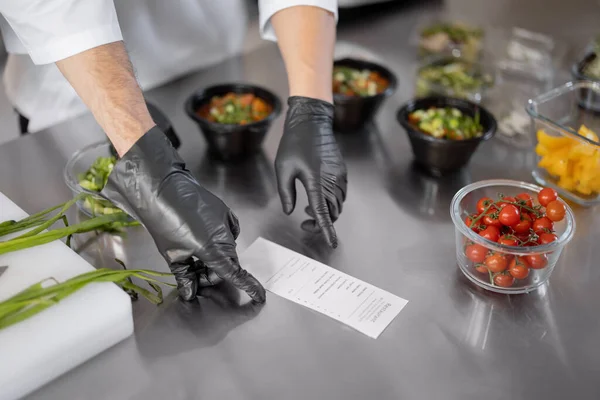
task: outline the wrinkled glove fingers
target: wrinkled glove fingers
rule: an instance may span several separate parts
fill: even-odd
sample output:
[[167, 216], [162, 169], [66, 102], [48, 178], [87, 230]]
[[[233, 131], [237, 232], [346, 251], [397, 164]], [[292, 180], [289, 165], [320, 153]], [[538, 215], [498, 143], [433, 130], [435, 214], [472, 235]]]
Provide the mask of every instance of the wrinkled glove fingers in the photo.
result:
[[234, 239], [234, 240], [238, 238], [239, 235], [241, 230], [239, 222], [239, 220], [235, 214], [231, 211], [229, 211], [228, 219], [229, 221], [229, 226]]
[[343, 203], [346, 199], [347, 193], [347, 176], [345, 173], [342, 177], [338, 178], [336, 186], [336, 197], [341, 198], [341, 202]]
[[[301, 227], [305, 231], [313, 233], [318, 233], [322, 231], [319, 225], [316, 221], [315, 215], [311, 207], [307, 206], [305, 209], [306, 214], [310, 216], [313, 219], [309, 219], [302, 222]], [[328, 205], [332, 222], [334, 223], [338, 220], [339, 215], [335, 206], [334, 206], [328, 201]]]
[[293, 211], [295, 207], [296, 201], [296, 190], [295, 186], [296, 174], [292, 170], [284, 168], [276, 168], [276, 174], [278, 190], [283, 210], [285, 214], [290, 215]]
[[223, 281], [213, 270], [209, 269], [203, 261], [199, 260], [195, 260], [195, 266], [198, 279], [198, 290], [197, 295], [201, 297], [201, 289], [205, 287], [210, 287], [220, 283]]
[[313, 233], [320, 233], [321, 229], [315, 220], [311, 219], [310, 219], [303, 221], [301, 224], [301, 229], [308, 232]]
[[190, 301], [196, 298], [198, 289], [198, 277], [199, 271], [194, 261], [190, 258], [182, 262], [175, 262], [170, 264], [170, 269], [174, 276], [177, 284], [177, 288], [181, 298], [186, 301]]
[[266, 299], [265, 289], [263, 287], [250, 273], [240, 267], [237, 258], [225, 257], [217, 261], [212, 261], [207, 263], [208, 267], [217, 273], [217, 275], [237, 288], [244, 291], [250, 296], [252, 300], [258, 303], [264, 303]]
[[330, 214], [328, 205], [326, 200], [320, 189], [308, 186], [307, 189], [309, 204], [314, 214], [316, 221], [324, 235], [327, 242], [333, 248], [337, 248], [337, 237]]
[[[331, 202], [327, 200], [327, 205], [332, 222], [335, 223], [339, 217], [339, 210], [338, 206], [334, 206]], [[316, 220], [316, 218], [315, 214], [310, 206], [306, 206], [304, 210], [306, 214], [314, 220]]]

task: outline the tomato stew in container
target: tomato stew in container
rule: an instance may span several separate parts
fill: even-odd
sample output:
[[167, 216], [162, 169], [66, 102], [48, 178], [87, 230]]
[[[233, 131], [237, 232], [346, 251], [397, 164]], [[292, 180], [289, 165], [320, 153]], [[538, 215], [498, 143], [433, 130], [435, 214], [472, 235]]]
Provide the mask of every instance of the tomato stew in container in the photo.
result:
[[245, 158], [254, 154], [260, 150], [263, 140], [272, 122], [281, 112], [282, 107], [279, 98], [271, 92], [263, 88], [248, 84], [234, 83], [212, 86], [197, 92], [188, 98], [185, 105], [186, 112], [190, 118], [194, 120], [204, 135], [207, 142], [209, 152], [224, 161], [230, 161]]
[[556, 265], [564, 246], [572, 239], [575, 231], [575, 219], [571, 209], [552, 188], [544, 188], [528, 183], [509, 180], [487, 180], [471, 184], [458, 191], [451, 202], [450, 212], [455, 228], [457, 262], [464, 275], [478, 286], [491, 291], [508, 294], [529, 293], [548, 281]]
[[397, 86], [397, 80], [394, 74], [388, 69], [378, 64], [361, 60], [345, 58], [334, 62], [333, 73], [333, 96], [335, 108], [334, 121], [334, 129], [339, 132], [357, 131], [363, 128], [375, 115], [386, 98], [392, 95]]

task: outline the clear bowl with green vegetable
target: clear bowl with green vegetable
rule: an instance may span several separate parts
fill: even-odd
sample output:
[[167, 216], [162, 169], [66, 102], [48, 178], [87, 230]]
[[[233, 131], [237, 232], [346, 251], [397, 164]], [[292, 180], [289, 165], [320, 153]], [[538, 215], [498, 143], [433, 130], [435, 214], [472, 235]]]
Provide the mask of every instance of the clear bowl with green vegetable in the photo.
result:
[[486, 91], [494, 85], [495, 79], [495, 73], [491, 67], [487, 67], [480, 63], [467, 61], [465, 58], [454, 56], [440, 56], [427, 59], [417, 71], [416, 86], [416, 97], [425, 97], [433, 95], [438, 95], [466, 99], [478, 103], [485, 97]]
[[481, 57], [485, 32], [482, 28], [474, 25], [458, 21], [440, 20], [432, 20], [420, 26], [417, 33], [418, 41], [419, 56], [424, 57], [443, 54], [455, 54], [460, 55], [467, 59], [475, 61]]
[[109, 201], [101, 197], [97, 194], [105, 185], [116, 160], [116, 158], [111, 151], [111, 146], [109, 142], [104, 141], [89, 145], [76, 152], [67, 163], [64, 170], [64, 178], [67, 185], [71, 190], [75, 197], [81, 193], [86, 193], [89, 195], [77, 202], [78, 208], [84, 213], [89, 216], [113, 214], [122, 211]]

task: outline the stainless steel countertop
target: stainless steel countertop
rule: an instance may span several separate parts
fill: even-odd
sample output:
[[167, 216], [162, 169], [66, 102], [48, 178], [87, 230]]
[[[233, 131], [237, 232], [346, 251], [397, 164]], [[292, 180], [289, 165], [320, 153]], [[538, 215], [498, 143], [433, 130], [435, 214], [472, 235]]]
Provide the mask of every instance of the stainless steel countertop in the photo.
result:
[[[412, 167], [409, 142], [394, 118], [396, 109], [412, 95], [415, 52], [406, 42], [418, 16], [442, 9], [439, 3], [386, 9], [386, 13], [339, 26], [339, 39], [364, 45], [383, 58], [400, 79], [400, 90], [386, 102], [370, 132], [338, 137], [349, 168], [349, 197], [336, 229], [341, 243], [337, 250], [329, 250], [319, 237], [310, 236], [299, 229], [306, 199], [302, 197], [292, 218], [282, 213], [274, 181], [273, 162], [284, 118], [277, 119], [257, 160], [231, 167], [212, 162], [204, 156], [205, 143], [193, 122], [184, 113], [183, 102], [196, 89], [216, 82], [244, 80], [260, 84], [286, 98], [287, 87], [283, 65], [275, 45], [269, 44], [254, 52], [177, 81], [148, 93], [148, 98], [166, 112], [184, 143], [180, 152], [195, 176], [234, 209], [241, 221], [240, 252], [260, 235], [411, 301], [377, 341], [371, 339], [324, 316], [271, 294], [263, 308], [236, 306], [236, 292], [224, 291], [221, 299], [203, 299], [197, 304], [182, 304], [172, 292], [158, 308], [140, 299], [134, 305], [135, 335], [34, 393], [29, 399], [379, 399], [600, 399], [600, 345], [600, 289], [600, 213], [596, 210], [576, 209], [578, 230], [572, 243], [565, 250], [549, 284], [532, 294], [511, 296], [493, 294], [477, 289], [462, 276], [455, 262], [454, 230], [448, 211], [452, 194], [468, 183], [492, 177], [529, 180], [534, 157], [494, 139], [482, 145], [466, 171], [447, 179], [432, 179]], [[0, 190], [31, 213], [72, 197], [62, 178], [62, 169], [72, 152], [104, 137], [89, 115], [45, 131], [0, 146]], [[593, 34], [599, 12], [597, 1], [478, 1], [458, 0], [445, 3], [445, 11], [478, 21], [487, 21], [587, 39]], [[112, 265], [116, 255], [131, 268], [167, 268], [144, 230], [134, 228], [126, 239], [101, 237], [87, 243], [77, 240], [83, 255], [97, 266]]]

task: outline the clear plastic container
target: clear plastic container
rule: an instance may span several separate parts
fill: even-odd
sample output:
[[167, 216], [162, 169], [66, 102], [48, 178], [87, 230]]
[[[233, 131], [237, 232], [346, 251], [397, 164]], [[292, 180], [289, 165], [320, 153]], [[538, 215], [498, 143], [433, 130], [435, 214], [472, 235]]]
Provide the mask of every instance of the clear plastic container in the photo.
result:
[[81, 193], [89, 194], [77, 203], [78, 208], [84, 213], [89, 216], [93, 216], [117, 213], [122, 211], [109, 201], [101, 197], [95, 192], [85, 189], [79, 184], [79, 177], [84, 174], [98, 157], [108, 157], [112, 155], [109, 142], [98, 142], [85, 147], [75, 153], [68, 162], [63, 173], [65, 181], [75, 197]]
[[[538, 183], [555, 189], [564, 197], [583, 206], [590, 206], [600, 203], [600, 143], [597, 136], [600, 132], [600, 82], [580, 81], [566, 84], [528, 101], [527, 111], [531, 118], [532, 135], [536, 138], [534, 150], [537, 156], [536, 165], [532, 173]], [[584, 136], [579, 133], [582, 125], [593, 131]]]
[[[536, 185], [524, 182], [508, 180], [487, 180], [474, 183], [466, 186], [456, 193], [451, 203], [450, 212], [455, 228], [457, 262], [464, 275], [475, 284], [485, 289], [499, 293], [512, 294], [528, 293], [536, 289], [541, 285], [547, 282], [555, 267], [563, 248], [573, 237], [575, 230], [575, 220], [571, 208], [565, 203], [566, 212], [563, 220], [554, 224], [554, 228], [557, 240], [548, 244], [529, 247], [516, 247], [499, 244], [482, 237], [468, 227], [465, 222], [465, 218], [476, 210], [477, 201], [483, 197], [497, 199], [499, 193], [509, 196], [515, 196], [520, 193], [527, 193], [535, 199], [542, 188]], [[479, 246], [488, 255], [495, 253], [501, 255], [511, 261], [517, 256], [529, 260], [535, 257], [538, 263], [543, 260], [542, 268], [529, 268], [528, 275], [525, 279], [515, 279], [511, 287], [498, 287], [494, 282], [495, 275], [488, 271], [478, 272], [476, 264], [466, 257], [467, 246]]]
[[482, 56], [482, 51], [484, 46], [485, 30], [477, 25], [456, 20], [442, 16], [434, 16], [436, 17], [423, 18], [417, 25], [416, 29], [412, 32], [410, 42], [418, 48], [419, 57], [426, 58], [435, 55], [450, 55], [461, 56], [468, 60], [475, 61], [479, 60]]
[[[416, 97], [420, 98], [435, 95], [445, 96], [469, 100], [478, 104], [484, 98], [487, 90], [493, 86], [496, 78], [496, 73], [494, 69], [477, 62], [472, 62], [460, 56], [450, 55], [443, 56], [434, 56], [426, 59], [417, 70], [416, 85]], [[462, 83], [455, 84], [456, 80], [448, 78], [451, 74], [455, 74], [457, 70], [461, 71], [471, 79], [476, 82]], [[443, 84], [441, 81], [447, 81]]]
[[555, 71], [555, 66], [561, 62], [566, 48], [562, 42], [545, 35], [515, 27], [510, 29], [488, 29], [488, 35], [487, 48], [498, 49], [494, 54], [494, 62], [497, 69], [496, 84], [490, 92], [484, 104], [492, 111], [498, 120], [498, 138], [503, 141], [518, 148], [529, 148], [533, 146], [535, 137], [531, 135], [530, 126], [530, 119], [524, 107], [528, 100], [548, 91], [554, 87]]

